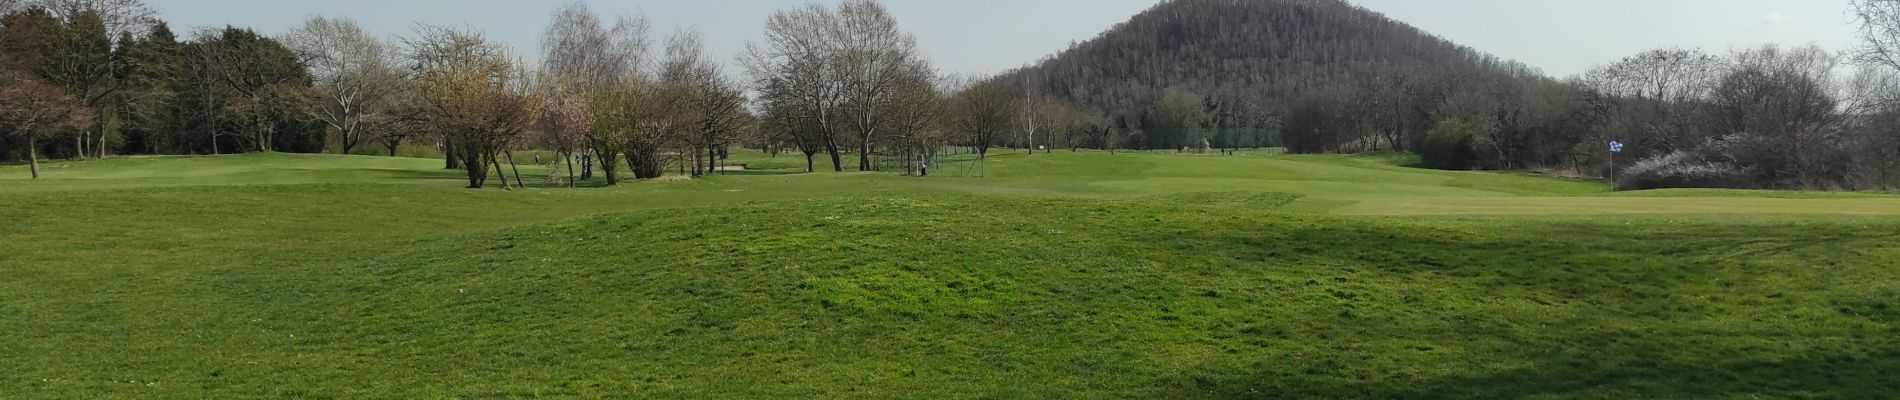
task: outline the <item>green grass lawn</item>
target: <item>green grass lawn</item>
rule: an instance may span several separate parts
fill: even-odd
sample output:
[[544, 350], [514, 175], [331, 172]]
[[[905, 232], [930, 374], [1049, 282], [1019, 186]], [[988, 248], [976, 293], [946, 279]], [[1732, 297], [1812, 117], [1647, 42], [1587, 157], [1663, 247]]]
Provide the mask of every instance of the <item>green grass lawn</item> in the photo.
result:
[[349, 156], [264, 155], [138, 158], [49, 163], [46, 180], [28, 181], [23, 166], [0, 166], [0, 398], [1534, 398], [1567, 399], [1680, 398], [1883, 398], [1900, 386], [1900, 198], [1885, 195], [1712, 191], [1609, 192], [1605, 184], [1521, 175], [1414, 170], [1375, 157], [1072, 153], [1029, 156], [1000, 150], [980, 162], [958, 155], [928, 179], [869, 173], [804, 173], [802, 156], [737, 153], [754, 171], [690, 181], [638, 182], [614, 188], [552, 189], [539, 168], [523, 166], [527, 190], [470, 190], [437, 160]]

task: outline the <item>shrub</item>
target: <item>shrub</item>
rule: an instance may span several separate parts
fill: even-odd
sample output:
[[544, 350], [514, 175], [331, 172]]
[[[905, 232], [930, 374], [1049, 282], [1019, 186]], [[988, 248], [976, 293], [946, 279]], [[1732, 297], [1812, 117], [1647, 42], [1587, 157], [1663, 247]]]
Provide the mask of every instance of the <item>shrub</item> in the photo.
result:
[[1493, 132], [1488, 126], [1457, 120], [1446, 120], [1438, 123], [1428, 134], [1421, 148], [1421, 163], [1428, 168], [1451, 170], [1480, 170], [1497, 169], [1502, 167], [1501, 154], [1493, 136]]
[[1691, 151], [1678, 151], [1640, 161], [1621, 173], [1617, 183], [1620, 190], [1640, 190], [1674, 188], [1722, 188], [1741, 189], [1756, 188], [1747, 169], [1727, 161], [1713, 160], [1704, 153]]

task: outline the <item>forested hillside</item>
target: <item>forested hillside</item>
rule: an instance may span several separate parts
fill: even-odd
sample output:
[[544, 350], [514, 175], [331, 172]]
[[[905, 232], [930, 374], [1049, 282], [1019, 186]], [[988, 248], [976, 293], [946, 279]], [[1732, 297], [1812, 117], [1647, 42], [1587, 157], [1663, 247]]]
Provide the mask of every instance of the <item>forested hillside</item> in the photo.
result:
[[1900, 140], [1889, 123], [1900, 111], [1900, 25], [1900, 5], [1864, 0], [1851, 3], [1861, 26], [1864, 46], [1849, 52], [1765, 44], [1721, 54], [1681, 48], [1657, 49], [1607, 63], [1586, 75], [1560, 78], [1462, 46], [1343, 0], [1170, 0], [1043, 61], [984, 82], [1017, 93], [1024, 134], [1007, 141], [1013, 144], [1192, 150], [1280, 145], [1295, 153], [1415, 152], [1427, 167], [1446, 169], [1528, 169], [1611, 179], [1624, 188], [1693, 187], [1804, 189], [1880, 189], [1893, 187], [1900, 164]]
[[1174, 0], [1155, 7], [1110, 30], [1019, 73], [1016, 79], [1033, 79], [1051, 96], [1116, 114], [1145, 111], [1153, 105], [1167, 88], [1181, 88], [1215, 98], [1266, 104], [1292, 102], [1314, 92], [1352, 90], [1373, 86], [1383, 79], [1410, 77], [1466, 77], [1476, 79], [1524, 79], [1533, 75], [1525, 66], [1455, 44], [1383, 15], [1339, 0]]

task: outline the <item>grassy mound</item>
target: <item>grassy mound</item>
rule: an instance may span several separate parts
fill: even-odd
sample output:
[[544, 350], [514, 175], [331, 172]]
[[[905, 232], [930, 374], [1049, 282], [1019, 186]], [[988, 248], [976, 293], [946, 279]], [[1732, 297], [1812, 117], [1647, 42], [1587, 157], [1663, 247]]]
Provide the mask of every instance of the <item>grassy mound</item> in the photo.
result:
[[[1196, 398], [1275, 397], [1865, 397], [1900, 389], [1883, 374], [1895, 366], [1897, 271], [1880, 265], [1900, 255], [1892, 224], [1833, 219], [1744, 223], [1690, 219], [1636, 229], [1616, 220], [1372, 220], [1267, 212], [1214, 213], [1203, 207], [1291, 196], [1167, 196], [1128, 200], [1018, 199], [963, 195], [881, 195], [641, 212], [417, 240], [369, 254], [314, 262], [295, 255], [228, 258], [221, 267], [151, 271], [142, 278], [85, 278], [82, 271], [40, 271], [34, 291], [94, 294], [7, 304], [5, 328], [31, 340], [7, 342], [9, 387], [66, 395], [389, 397], [811, 397]], [[114, 345], [75, 353], [55, 351], [101, 339]]]
[[1580, 183], [1510, 175], [1418, 171], [1352, 158], [1115, 156], [1087, 154], [991, 158], [988, 178], [906, 178], [875, 174], [752, 174], [601, 189], [464, 190], [432, 161], [275, 155], [115, 160], [65, 164], [47, 181], [0, 184], [0, 398], [510, 398], [543, 397], [788, 398], [1875, 398], [1900, 390], [1888, 376], [1900, 358], [1900, 227], [1891, 198], [1767, 198], [1742, 192], [1609, 197]]

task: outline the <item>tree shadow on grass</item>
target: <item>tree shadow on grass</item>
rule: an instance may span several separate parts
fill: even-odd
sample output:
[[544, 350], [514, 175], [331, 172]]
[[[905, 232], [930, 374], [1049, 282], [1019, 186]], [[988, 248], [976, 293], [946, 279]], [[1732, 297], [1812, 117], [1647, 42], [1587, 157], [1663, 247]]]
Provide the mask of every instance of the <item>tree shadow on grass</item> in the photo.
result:
[[1630, 365], [1603, 365], [1591, 359], [1549, 358], [1533, 360], [1534, 367], [1490, 372], [1475, 371], [1448, 377], [1413, 379], [1360, 380], [1343, 377], [1279, 376], [1241, 371], [1202, 370], [1186, 372], [1187, 378], [1172, 384], [1168, 398], [1247, 399], [1315, 398], [1396, 399], [1482, 399], [1571, 398], [1613, 399], [1634, 398], [1714, 398], [1718, 399], [1789, 398], [1852, 399], [1889, 398], [1900, 391], [1900, 353], [1826, 354], [1779, 361], [1724, 362], [1716, 359], [1705, 362], [1677, 362], [1655, 361]]
[[[1262, 275], [1292, 275], [1308, 283], [1278, 290], [1330, 292], [1339, 298], [1340, 319], [1292, 316], [1294, 324], [1331, 333], [1331, 337], [1249, 338], [1246, 331], [1209, 330], [1196, 337], [1230, 349], [1228, 355], [1162, 379], [1167, 398], [1267, 399], [1290, 398], [1845, 398], [1887, 398], [1900, 391], [1900, 347], [1885, 315], [1888, 303], [1850, 289], [1801, 287], [1817, 273], [1844, 274], [1850, 279], [1879, 279], [1877, 243], [1893, 240], [1893, 232], [1846, 225], [1784, 224], [1773, 227], [1734, 223], [1629, 225], [1611, 222], [1445, 221], [1441, 223], [1262, 214], [1251, 218], [1168, 216], [1169, 225], [1132, 229], [1134, 242], [1180, 247], [1176, 253], [1207, 254], [1214, 282], [1261, 281]], [[1438, 352], [1391, 353], [1406, 343], [1437, 344]], [[1254, 313], [1286, 314], [1286, 309], [1231, 302]], [[1300, 357], [1279, 356], [1272, 347], [1301, 349]]]

